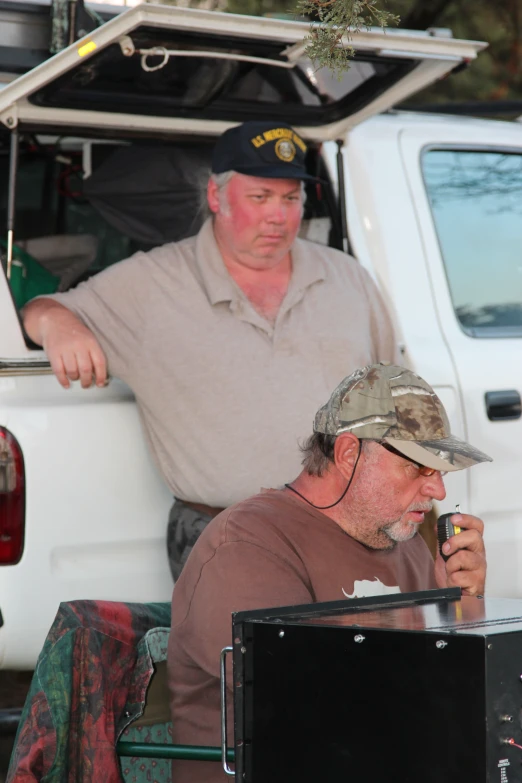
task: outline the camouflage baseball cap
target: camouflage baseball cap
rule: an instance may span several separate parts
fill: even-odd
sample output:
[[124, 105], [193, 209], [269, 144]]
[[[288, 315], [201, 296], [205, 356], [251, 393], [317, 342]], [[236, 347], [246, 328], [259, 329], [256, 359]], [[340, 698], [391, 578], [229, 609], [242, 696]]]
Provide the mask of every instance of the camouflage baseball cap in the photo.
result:
[[485, 461], [492, 461], [490, 457], [464, 441], [451, 434], [448, 418], [442, 403], [430, 385], [419, 376], [407, 369], [396, 365], [375, 364], [357, 370], [341, 382], [328, 401], [315, 415], [314, 432], [335, 435], [350, 431], [359, 438], [384, 441], [406, 456], [423, 465], [442, 471], [457, 471]]

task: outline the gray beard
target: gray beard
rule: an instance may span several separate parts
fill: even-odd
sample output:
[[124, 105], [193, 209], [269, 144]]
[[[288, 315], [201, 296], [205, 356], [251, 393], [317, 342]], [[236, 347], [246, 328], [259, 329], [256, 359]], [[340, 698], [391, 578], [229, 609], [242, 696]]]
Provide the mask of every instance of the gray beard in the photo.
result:
[[382, 529], [389, 537], [393, 542], [398, 543], [409, 541], [417, 535], [419, 526], [418, 524], [411, 524], [410, 526], [411, 530], [407, 533], [400, 532], [394, 530], [396, 525], [398, 528], [398, 523], [392, 523], [386, 526]]
[[418, 533], [419, 525], [412, 525], [411, 535], [405, 537], [401, 535], [397, 537], [395, 537], [393, 529], [399, 523], [396, 521], [387, 524], [379, 529], [387, 538], [388, 542], [388, 546], [372, 546], [372, 544], [367, 542], [364, 545], [369, 549], [373, 551], [393, 551], [399, 543], [403, 543], [413, 539]]

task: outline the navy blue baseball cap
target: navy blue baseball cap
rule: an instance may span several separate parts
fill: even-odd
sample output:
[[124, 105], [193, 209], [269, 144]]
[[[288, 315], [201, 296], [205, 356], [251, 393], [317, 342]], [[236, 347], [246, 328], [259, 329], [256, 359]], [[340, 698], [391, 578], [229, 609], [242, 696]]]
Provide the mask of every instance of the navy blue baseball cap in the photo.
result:
[[291, 126], [284, 123], [269, 121], [248, 121], [224, 132], [216, 143], [212, 158], [212, 172], [217, 174], [232, 170], [246, 175], [270, 178], [293, 179], [317, 182], [321, 181], [307, 172], [305, 166], [306, 144]]

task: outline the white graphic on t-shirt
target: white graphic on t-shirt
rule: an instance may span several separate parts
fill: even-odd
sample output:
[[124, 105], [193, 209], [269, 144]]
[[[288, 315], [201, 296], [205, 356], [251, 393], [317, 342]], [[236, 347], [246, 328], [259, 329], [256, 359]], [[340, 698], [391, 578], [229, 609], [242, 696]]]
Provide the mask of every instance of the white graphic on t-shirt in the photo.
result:
[[388, 586], [384, 584], [375, 576], [374, 580], [354, 580], [354, 590], [353, 594], [348, 594], [342, 587], [342, 592], [346, 598], [359, 598], [387, 594], [400, 593], [401, 591], [399, 586]]

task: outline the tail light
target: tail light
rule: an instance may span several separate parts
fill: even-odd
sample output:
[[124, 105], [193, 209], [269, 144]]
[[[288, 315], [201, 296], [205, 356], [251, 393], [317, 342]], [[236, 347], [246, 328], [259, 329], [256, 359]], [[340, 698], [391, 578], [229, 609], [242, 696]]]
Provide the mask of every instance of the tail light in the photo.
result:
[[13, 565], [19, 562], [23, 553], [25, 521], [25, 471], [22, 451], [16, 439], [7, 429], [0, 427], [0, 565]]

